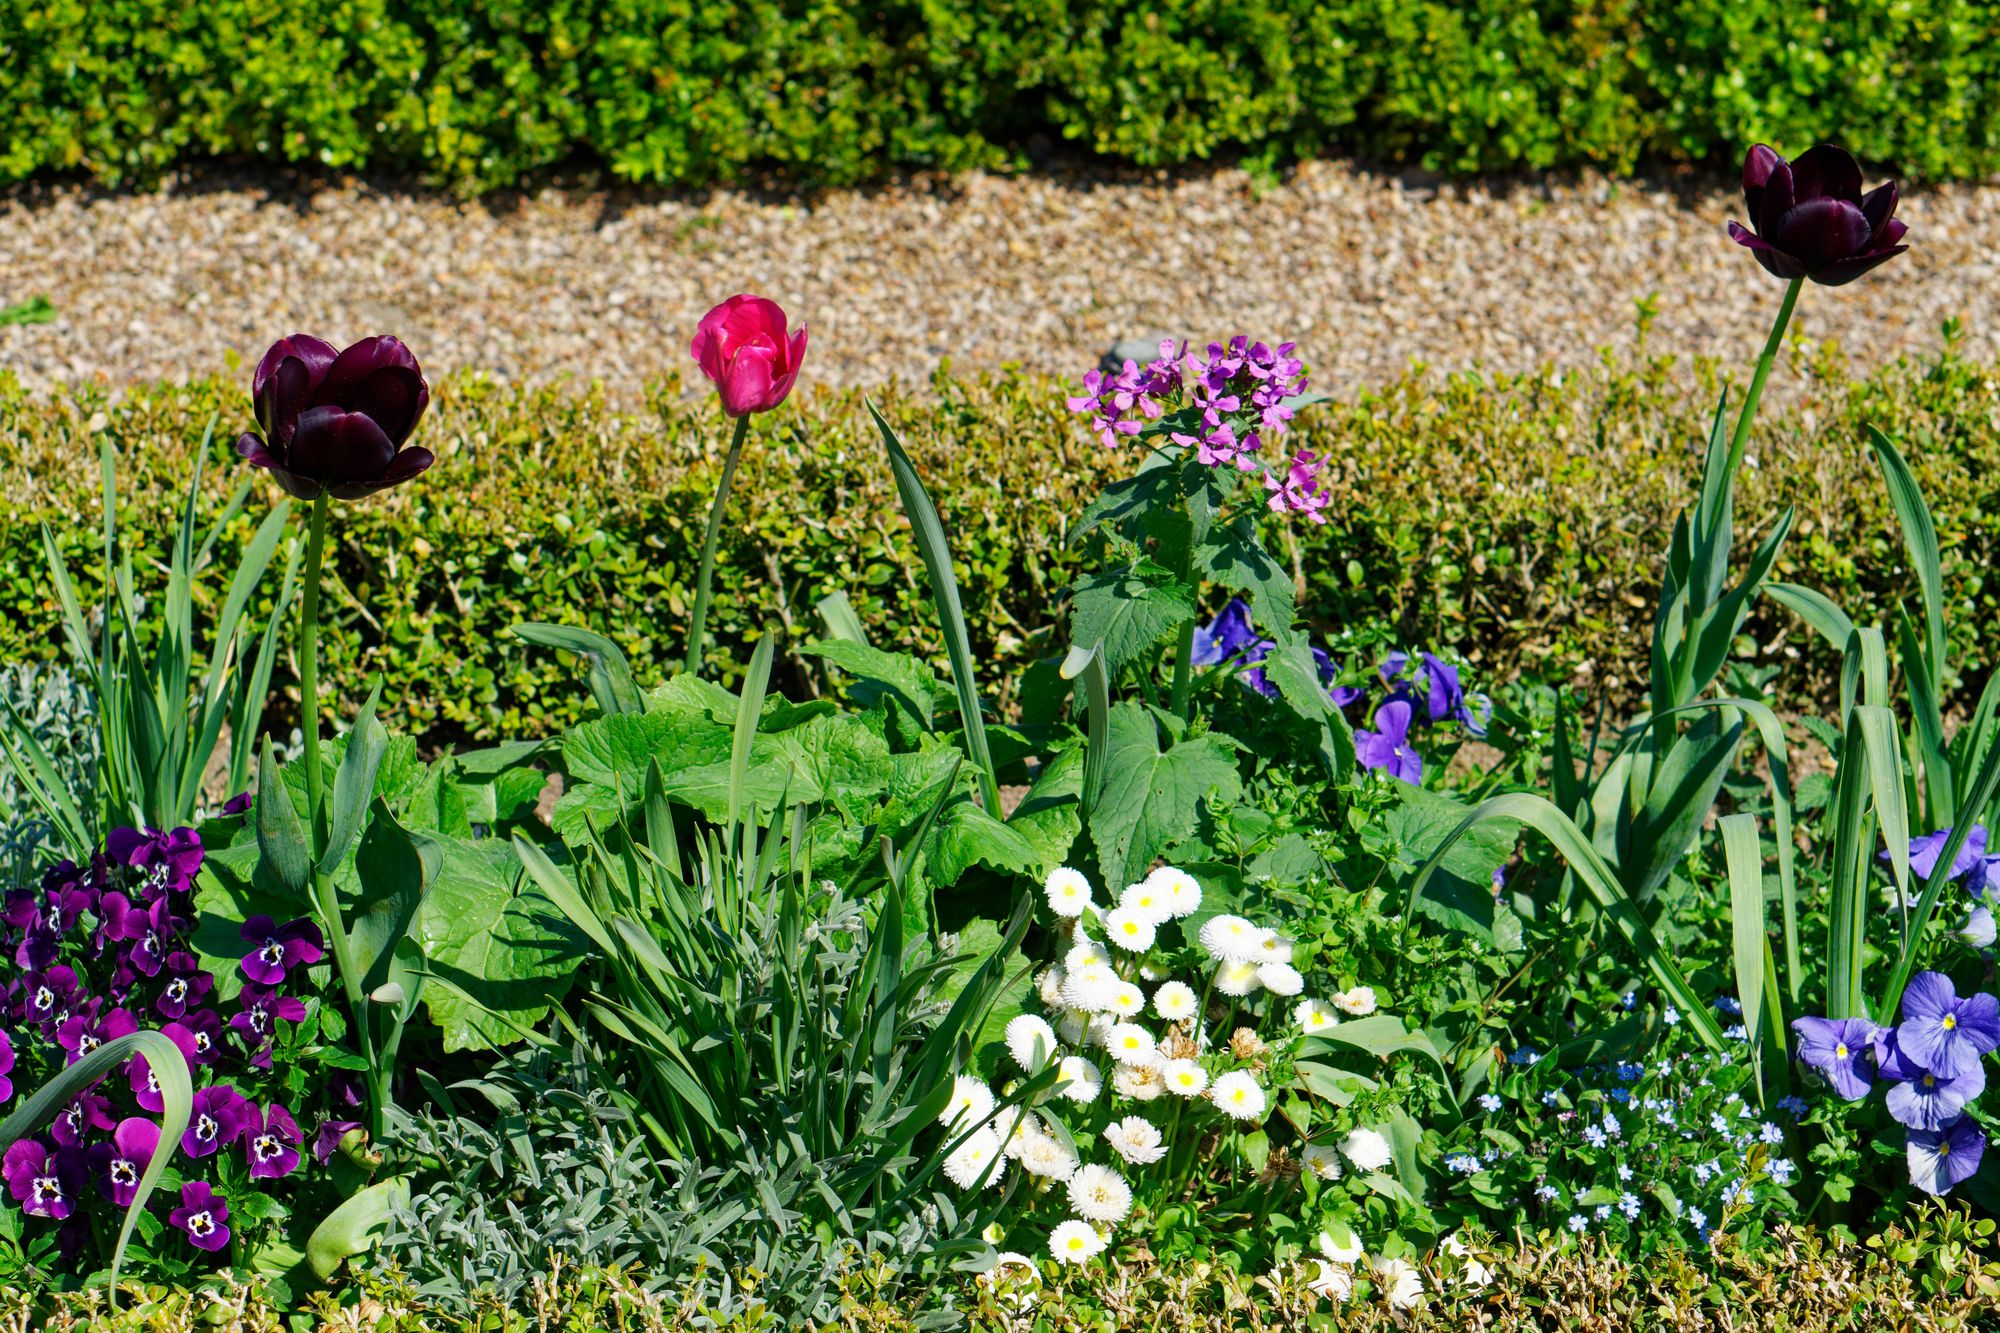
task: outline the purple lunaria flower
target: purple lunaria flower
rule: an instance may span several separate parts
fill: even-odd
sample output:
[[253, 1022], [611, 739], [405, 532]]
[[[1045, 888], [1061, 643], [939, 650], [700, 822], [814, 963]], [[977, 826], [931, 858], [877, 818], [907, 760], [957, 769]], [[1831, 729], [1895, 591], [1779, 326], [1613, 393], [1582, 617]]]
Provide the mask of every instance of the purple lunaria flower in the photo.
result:
[[323, 938], [317, 926], [302, 917], [279, 927], [271, 916], [257, 915], [249, 918], [241, 928], [241, 935], [252, 951], [242, 959], [241, 970], [251, 982], [264, 986], [282, 985], [289, 967], [316, 963], [324, 957]]
[[1830, 1019], [1815, 1017], [1795, 1019], [1792, 1026], [1798, 1040], [1798, 1059], [1822, 1074], [1841, 1097], [1850, 1102], [1860, 1100], [1866, 1096], [1875, 1076], [1872, 1048], [1878, 1030], [1874, 1024], [1863, 1018]]
[[1982, 1056], [2000, 1046], [2000, 1003], [1993, 995], [1982, 992], [1959, 998], [1949, 977], [1934, 971], [1925, 971], [1912, 979], [1902, 998], [1902, 1021], [1896, 1028], [1897, 1043], [1902, 1053], [1917, 1063], [1946, 1077], [1957, 1078], [1977, 1069]]
[[1848, 151], [1828, 145], [1816, 145], [1791, 163], [1761, 143], [1747, 153], [1743, 173], [1744, 198], [1751, 226], [1729, 221], [1730, 237], [1751, 250], [1764, 269], [1786, 281], [1804, 278], [1828, 287], [1846, 284], [1908, 248], [1900, 243], [1908, 227], [1893, 216], [1898, 202], [1898, 187], [1892, 181], [1863, 196], [1860, 166]]
[[229, 1212], [225, 1200], [205, 1182], [196, 1181], [183, 1185], [180, 1205], [169, 1214], [169, 1223], [184, 1232], [195, 1247], [207, 1251], [217, 1251], [229, 1243], [230, 1233], [227, 1223]]
[[134, 1117], [120, 1121], [113, 1133], [111, 1142], [98, 1144], [91, 1149], [87, 1159], [101, 1191], [117, 1208], [129, 1207], [136, 1196], [139, 1181], [157, 1151], [161, 1128], [151, 1120]]
[[1937, 1197], [1949, 1193], [1952, 1188], [1977, 1172], [1986, 1146], [1986, 1136], [1969, 1117], [1961, 1117], [1940, 1130], [1910, 1130], [1906, 1137], [1906, 1155], [1911, 1182], [1925, 1192]]
[[1415, 785], [1421, 781], [1422, 757], [1407, 743], [1413, 711], [1409, 701], [1392, 700], [1380, 706], [1374, 714], [1375, 731], [1356, 731], [1355, 748], [1357, 761], [1365, 768], [1386, 771], [1399, 780]]

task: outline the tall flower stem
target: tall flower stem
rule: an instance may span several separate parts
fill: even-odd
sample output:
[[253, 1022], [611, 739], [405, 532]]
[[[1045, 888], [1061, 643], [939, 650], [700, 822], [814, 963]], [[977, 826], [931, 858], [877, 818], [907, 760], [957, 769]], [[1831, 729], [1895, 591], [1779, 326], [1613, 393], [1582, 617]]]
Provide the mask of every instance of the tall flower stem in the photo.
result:
[[1756, 365], [1732, 434], [1724, 477], [1733, 480], [1741, 464], [1751, 427], [1766, 383], [1799, 298], [1804, 278], [1795, 278], [1788, 283], [1782, 302]]
[[321, 706], [318, 684], [319, 596], [329, 500], [324, 491], [312, 501], [301, 612], [300, 659], [301, 704], [313, 898], [329, 940], [357, 1036], [368, 1067], [368, 1128], [372, 1138], [379, 1138], [382, 1126], [382, 1107], [387, 1095], [387, 1078], [377, 1059], [362, 984], [332, 878], [323, 865], [329, 836], [320, 750]]
[[727, 502], [748, 430], [750, 413], [737, 417], [732, 440], [708, 517], [701, 554], [694, 605], [690, 622], [688, 650], [685, 669], [691, 675], [700, 674], [707, 614], [710, 605], [715, 555]]

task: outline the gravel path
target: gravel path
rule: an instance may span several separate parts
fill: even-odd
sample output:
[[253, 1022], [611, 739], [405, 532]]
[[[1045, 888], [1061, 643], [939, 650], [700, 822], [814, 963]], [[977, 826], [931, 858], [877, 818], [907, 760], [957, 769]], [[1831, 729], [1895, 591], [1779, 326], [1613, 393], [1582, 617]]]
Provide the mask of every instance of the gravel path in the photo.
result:
[[[973, 175], [943, 187], [909, 184], [790, 202], [737, 192], [667, 197], [553, 189], [495, 206], [345, 183], [308, 188], [247, 175], [207, 175], [154, 195], [101, 195], [62, 186], [0, 192], [0, 305], [46, 293], [58, 309], [54, 323], [0, 329], [0, 361], [30, 383], [188, 376], [220, 368], [225, 348], [251, 359], [275, 336], [300, 328], [341, 340], [391, 330], [405, 337], [434, 372], [473, 365], [505, 378], [601, 377], [620, 395], [683, 360], [694, 321], [709, 304], [737, 289], [764, 291], [812, 324], [808, 376], [836, 383], [921, 378], [947, 355], [959, 366], [1021, 365], [1075, 376], [1117, 338], [1241, 331], [1296, 338], [1327, 388], [1379, 382], [1411, 363], [1510, 370], [1576, 362], [1635, 339], [1635, 302], [1657, 292], [1654, 347], [1748, 359], [1765, 330], [1780, 288], [1725, 238], [1723, 220], [1741, 206], [1733, 190], [1585, 180], [1554, 184], [1432, 186], [1330, 164], [1308, 164], [1271, 189], [1232, 169], [1184, 177], [1074, 172], [1020, 179]], [[1993, 355], [2000, 297], [2000, 187], [1921, 190], [1904, 204], [1914, 251], [1849, 288], [1808, 292], [1797, 327], [1808, 337], [1838, 336], [1857, 364], [1935, 345], [1941, 320], [1962, 317], [1972, 351]]]

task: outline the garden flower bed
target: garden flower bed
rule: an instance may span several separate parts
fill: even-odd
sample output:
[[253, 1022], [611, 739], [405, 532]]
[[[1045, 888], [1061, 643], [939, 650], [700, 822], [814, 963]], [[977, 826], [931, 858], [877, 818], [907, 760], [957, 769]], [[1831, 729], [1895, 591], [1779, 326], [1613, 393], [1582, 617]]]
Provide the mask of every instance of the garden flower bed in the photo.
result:
[[[1954, 463], [1865, 419], [1870, 498], [1828, 516], [1902, 568], [1863, 576], [1806, 535], [1752, 429], [1796, 306], [1854, 281], [1893, 282], [1906, 237], [1893, 183], [1865, 193], [1855, 160], [1824, 145], [1791, 160], [1754, 148], [1728, 261], [1774, 277], [1770, 338], [1699, 429], [1698, 466], [1652, 479], [1679, 499], [1651, 533], [1651, 575], [1616, 590], [1646, 612], [1618, 660], [1644, 687], [1549, 688], [1494, 672], [1488, 653], [1320, 617], [1304, 555], [1376, 486], [1363, 450], [1330, 453], [1310, 422], [1337, 415], [1292, 344], [1236, 335], [1078, 374], [1051, 410], [1093, 456], [1094, 497], [1054, 483], [1061, 556], [1022, 555], [1041, 615], [1002, 653], [986, 584], [1016, 577], [1011, 559], [971, 579], [964, 528], [890, 410], [864, 403], [868, 459], [907, 525], [909, 595], [840, 588], [757, 626], [738, 590], [784, 573], [743, 562], [739, 497], [789, 420], [815, 343], [771, 300], [733, 295], [690, 331], [690, 367], [713, 386], [702, 508], [677, 507], [669, 613], [643, 625], [510, 620], [506, 635], [542, 661], [529, 734], [411, 735], [453, 690], [349, 661], [357, 619], [391, 645], [439, 634], [386, 591], [413, 578], [382, 514], [474, 506], [456, 541], [478, 542], [505, 474], [439, 438], [419, 354], [390, 335], [339, 348], [304, 333], [280, 338], [185, 459], [171, 523], [119, 498], [136, 464], [156, 488], [174, 463], [129, 458], [100, 430], [97, 504], [47, 508], [36, 604], [74, 686], [0, 712], [11, 811], [0, 1056], [0, 1282], [37, 1326], [620, 1327], [1543, 1327], [1550, 1318], [1618, 1328], [1980, 1326], [2000, 1317], [1986, 1071], [2000, 1040], [1993, 976], [2000, 697], [1975, 609], [1984, 576], [1929, 500]], [[1396, 562], [1354, 549], [1330, 576], [1357, 596]], [[586, 467], [615, 490], [648, 465], [601, 450]], [[1502, 575], [1496, 559], [1452, 574], [1469, 607]], [[298, 682], [295, 716], [272, 705], [282, 668]], [[740, 653], [710, 633], [728, 604]]]

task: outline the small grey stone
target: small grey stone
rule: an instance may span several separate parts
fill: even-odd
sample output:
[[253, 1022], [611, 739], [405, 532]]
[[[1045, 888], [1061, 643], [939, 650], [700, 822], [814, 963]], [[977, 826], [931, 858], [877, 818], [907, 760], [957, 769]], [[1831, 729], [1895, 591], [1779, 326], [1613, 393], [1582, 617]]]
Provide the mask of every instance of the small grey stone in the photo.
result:
[[1108, 374], [1120, 370], [1126, 360], [1131, 360], [1143, 366], [1158, 357], [1160, 345], [1165, 335], [1156, 335], [1148, 338], [1126, 338], [1115, 341], [1100, 359], [1099, 369]]

